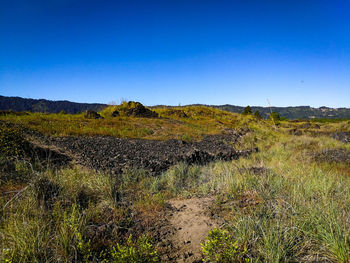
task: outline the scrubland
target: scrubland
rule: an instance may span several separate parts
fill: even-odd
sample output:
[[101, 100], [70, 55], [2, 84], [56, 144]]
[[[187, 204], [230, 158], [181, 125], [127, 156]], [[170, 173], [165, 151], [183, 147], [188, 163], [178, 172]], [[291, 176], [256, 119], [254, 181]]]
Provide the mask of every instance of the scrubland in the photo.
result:
[[[153, 108], [160, 118], [143, 118], [126, 116], [110, 117], [113, 108], [108, 108], [100, 113], [105, 119], [87, 119], [82, 115], [31, 113], [23, 116], [9, 115], [0, 117], [2, 123], [0, 136], [2, 165], [0, 187], [0, 260], [7, 262], [156, 262], [167, 261], [163, 255], [173, 248], [166, 246], [167, 236], [160, 233], [167, 221], [169, 205], [168, 200], [209, 197], [214, 200], [208, 208], [208, 214], [221, 224], [209, 232], [207, 239], [202, 242], [203, 262], [350, 262], [350, 145], [331, 138], [333, 132], [350, 132], [349, 121], [327, 122], [300, 122], [282, 121], [278, 123], [204, 107], [193, 107]], [[250, 129], [235, 147], [244, 149], [258, 147], [259, 151], [239, 160], [213, 162], [203, 166], [178, 163], [158, 176], [134, 166], [118, 176], [72, 164], [60, 168], [40, 165], [22, 157], [22, 144], [26, 137], [21, 129], [33, 129], [49, 136], [93, 136], [98, 135], [117, 136], [121, 138], [199, 140], [206, 134], [218, 134], [227, 129]], [[330, 156], [340, 152], [341, 158]], [[16, 125], [9, 127], [3, 123], [12, 123]]]

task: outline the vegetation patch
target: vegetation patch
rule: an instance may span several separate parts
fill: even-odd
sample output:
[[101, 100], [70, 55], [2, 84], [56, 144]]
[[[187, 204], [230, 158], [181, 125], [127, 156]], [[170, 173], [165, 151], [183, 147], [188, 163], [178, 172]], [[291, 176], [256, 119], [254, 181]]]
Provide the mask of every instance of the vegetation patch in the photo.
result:
[[[0, 117], [5, 123], [1, 127], [2, 157], [6, 160], [18, 155], [8, 168], [27, 179], [16, 183], [7, 183], [1, 176], [0, 215], [0, 262], [141, 262], [176, 261], [166, 256], [167, 251], [192, 257], [185, 249], [191, 243], [182, 244], [180, 248], [171, 243], [173, 231], [179, 231], [175, 220], [169, 220], [176, 213], [187, 216], [193, 207], [170, 207], [174, 200], [196, 200], [197, 205], [208, 199], [211, 203], [199, 212], [206, 215], [205, 222], [218, 222], [217, 227], [208, 232], [208, 238], [202, 240], [202, 258], [209, 262], [350, 262], [350, 208], [349, 145], [329, 136], [337, 132], [350, 132], [348, 122], [325, 123], [280, 121], [278, 126], [271, 120], [258, 119], [251, 114], [240, 115], [209, 108], [192, 106], [175, 108], [184, 112], [188, 117], [166, 115], [166, 108], [151, 108], [161, 116], [157, 118], [143, 118], [126, 116], [108, 117], [99, 112], [106, 119], [85, 119], [84, 115], [31, 113], [21, 116], [11, 114]], [[53, 144], [58, 152], [69, 149], [82, 159], [91, 164], [90, 169], [80, 166], [65, 168], [48, 169], [34, 165], [34, 159], [21, 157], [43, 154], [53, 150]], [[173, 156], [182, 156], [178, 149], [193, 149], [183, 159], [175, 163], [168, 159], [164, 170], [153, 173], [146, 167], [157, 167], [157, 157], [173, 151]], [[129, 154], [138, 162], [115, 173], [96, 171], [101, 167], [108, 167], [117, 159], [126, 160], [117, 153]], [[245, 158], [230, 158], [232, 147]], [[289, 133], [290, 128], [304, 131], [299, 137]], [[34, 134], [28, 127], [56, 137]], [[141, 155], [151, 156], [147, 161], [137, 160]], [[79, 135], [108, 135], [112, 136], [87, 137]], [[244, 149], [256, 149], [260, 151], [253, 150], [244, 155]], [[34, 142], [34, 138], [41, 139], [42, 145]], [[128, 140], [115, 137], [138, 138], [135, 140]], [[134, 149], [124, 153], [121, 148]], [[150, 151], [142, 152], [148, 144]], [[234, 132], [232, 128], [246, 128]], [[66, 137], [62, 135], [75, 135], [78, 137]], [[212, 160], [207, 156], [219, 156]], [[102, 158], [97, 158], [96, 153], [101, 154]]]

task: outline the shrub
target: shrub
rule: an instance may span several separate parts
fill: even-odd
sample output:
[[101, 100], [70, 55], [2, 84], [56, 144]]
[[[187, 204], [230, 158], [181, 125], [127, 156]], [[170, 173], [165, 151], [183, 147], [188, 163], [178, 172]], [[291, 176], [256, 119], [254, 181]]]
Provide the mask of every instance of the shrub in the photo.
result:
[[247, 256], [247, 249], [240, 249], [237, 243], [227, 231], [215, 228], [209, 232], [209, 236], [207, 238], [206, 242], [201, 244], [203, 254], [205, 258], [203, 261], [208, 262], [221, 262], [225, 263], [234, 262], [252, 262]]
[[256, 110], [258, 111], [255, 111], [254, 116], [258, 119], [262, 119], [262, 117], [260, 111]]
[[111, 262], [115, 263], [142, 262], [160, 262], [157, 250], [153, 247], [152, 242], [148, 237], [144, 235], [135, 241], [132, 240], [132, 235], [130, 235], [127, 241], [127, 245], [120, 245], [119, 243], [111, 248]]
[[245, 107], [242, 113], [244, 115], [251, 115], [252, 114], [252, 110], [250, 106], [248, 105], [249, 106]]

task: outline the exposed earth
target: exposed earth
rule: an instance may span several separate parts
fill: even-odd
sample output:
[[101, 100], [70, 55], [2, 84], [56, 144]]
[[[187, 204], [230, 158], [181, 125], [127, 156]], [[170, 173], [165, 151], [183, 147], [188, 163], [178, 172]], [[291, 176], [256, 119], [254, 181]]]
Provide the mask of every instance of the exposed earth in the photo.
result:
[[168, 237], [171, 243], [174, 245], [176, 253], [170, 256], [168, 260], [172, 259], [178, 262], [190, 263], [195, 262], [202, 262], [202, 254], [201, 245], [207, 236], [209, 231], [215, 227], [219, 227], [219, 223], [208, 215], [208, 209], [214, 200], [214, 197], [204, 197], [200, 198], [194, 198], [182, 200], [170, 200], [169, 202], [174, 209], [174, 211], [171, 215], [170, 220], [170, 224], [174, 227], [175, 231]]

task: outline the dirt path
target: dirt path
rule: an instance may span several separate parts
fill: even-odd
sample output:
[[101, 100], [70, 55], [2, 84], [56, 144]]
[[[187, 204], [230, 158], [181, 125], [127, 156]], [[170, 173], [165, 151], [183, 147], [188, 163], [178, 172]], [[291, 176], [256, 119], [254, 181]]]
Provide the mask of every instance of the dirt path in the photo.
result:
[[173, 251], [176, 251], [173, 257], [175, 262], [193, 263], [194, 262], [202, 262], [201, 244], [205, 239], [211, 229], [218, 226], [217, 222], [209, 217], [208, 212], [208, 208], [215, 199], [212, 197], [205, 197], [201, 198], [194, 198], [182, 200], [170, 200], [169, 203], [173, 208], [173, 212], [169, 220], [171, 225], [175, 228], [174, 233], [168, 238], [173, 245]]

